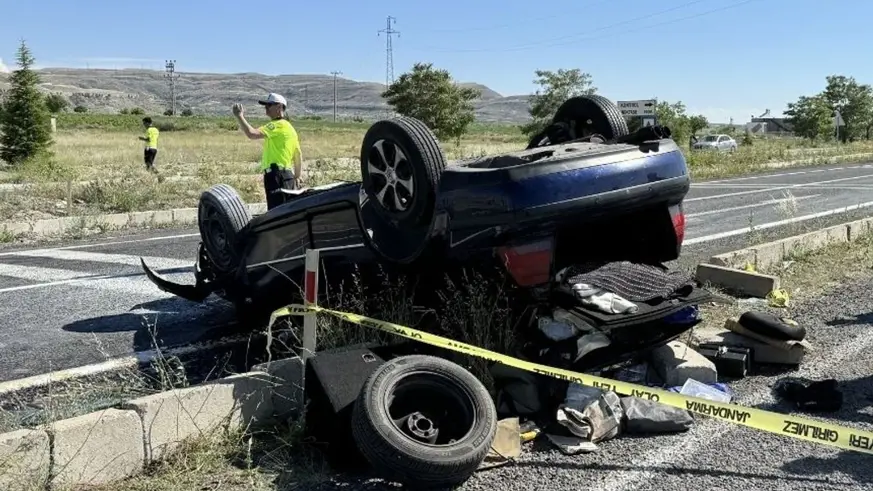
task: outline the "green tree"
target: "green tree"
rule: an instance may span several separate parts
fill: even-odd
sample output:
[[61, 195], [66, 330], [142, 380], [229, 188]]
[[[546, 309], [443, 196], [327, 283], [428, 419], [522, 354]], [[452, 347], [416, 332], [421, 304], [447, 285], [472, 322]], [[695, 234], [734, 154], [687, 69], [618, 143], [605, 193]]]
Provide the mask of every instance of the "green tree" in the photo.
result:
[[687, 142], [691, 135], [691, 118], [685, 113], [686, 109], [684, 103], [678, 101], [672, 104], [666, 101], [658, 101], [655, 108], [655, 112], [658, 124], [669, 127], [672, 134], [671, 138], [678, 143]]
[[45, 102], [48, 109], [50, 113], [56, 114], [64, 111], [68, 107], [69, 103], [63, 96], [57, 93], [48, 94], [45, 98]]
[[77, 113], [83, 113], [87, 112], [87, 108], [86, 107], [81, 105], [78, 105], [74, 107], [73, 111]]
[[480, 96], [480, 90], [456, 85], [447, 70], [435, 69], [432, 64], [416, 63], [411, 71], [403, 74], [382, 93], [382, 97], [401, 115], [416, 118], [428, 125], [440, 139], [459, 139], [466, 132], [468, 127], [475, 119], [475, 109], [472, 102]]
[[822, 95], [832, 111], [839, 109], [845, 126], [840, 129], [840, 136], [843, 141], [856, 139], [866, 135], [873, 110], [873, 90], [870, 85], [858, 83], [854, 78], [841, 75], [826, 76], [827, 85]]
[[695, 135], [698, 132], [708, 127], [709, 123], [706, 117], [702, 115], [697, 115], [689, 118], [689, 130], [691, 135]]
[[31, 68], [35, 60], [26, 44], [22, 40], [17, 55], [18, 69], [11, 74], [8, 81], [11, 87], [3, 104], [3, 109], [0, 114], [0, 158], [10, 164], [18, 164], [49, 148], [52, 142], [50, 120], [50, 115], [43, 94], [38, 90], [39, 76]]
[[814, 96], [801, 96], [796, 102], [787, 104], [787, 109], [783, 112], [788, 122], [793, 126], [793, 130], [796, 135], [812, 140], [828, 138], [833, 133], [832, 110], [828, 101], [822, 93]]
[[530, 98], [529, 113], [533, 120], [521, 127], [522, 132], [531, 137], [545, 128], [549, 123], [560, 105], [569, 98], [580, 95], [593, 95], [597, 89], [592, 84], [591, 74], [585, 73], [578, 69], [560, 69], [556, 72], [545, 70], [535, 70], [536, 78], [533, 82], [541, 87]]

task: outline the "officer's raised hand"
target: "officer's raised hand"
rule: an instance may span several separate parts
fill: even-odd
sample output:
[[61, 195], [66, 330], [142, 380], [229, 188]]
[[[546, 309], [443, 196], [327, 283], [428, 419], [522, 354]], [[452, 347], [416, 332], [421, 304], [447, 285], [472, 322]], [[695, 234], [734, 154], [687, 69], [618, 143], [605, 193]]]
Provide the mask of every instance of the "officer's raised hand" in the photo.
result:
[[234, 116], [239, 117], [243, 116], [244, 114], [244, 109], [241, 103], [236, 103], [232, 105], [232, 111]]

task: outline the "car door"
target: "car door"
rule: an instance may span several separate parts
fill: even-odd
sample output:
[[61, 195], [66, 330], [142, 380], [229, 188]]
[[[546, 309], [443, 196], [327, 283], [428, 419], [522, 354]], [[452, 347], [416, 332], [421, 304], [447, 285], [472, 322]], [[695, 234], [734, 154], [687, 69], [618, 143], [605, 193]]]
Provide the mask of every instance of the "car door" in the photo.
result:
[[356, 205], [351, 202], [340, 201], [321, 207], [310, 209], [310, 247], [318, 249], [320, 258], [319, 282], [330, 281], [330, 285], [338, 285], [345, 280], [346, 288], [350, 288], [353, 275], [360, 269], [375, 265], [374, 258], [364, 239]]

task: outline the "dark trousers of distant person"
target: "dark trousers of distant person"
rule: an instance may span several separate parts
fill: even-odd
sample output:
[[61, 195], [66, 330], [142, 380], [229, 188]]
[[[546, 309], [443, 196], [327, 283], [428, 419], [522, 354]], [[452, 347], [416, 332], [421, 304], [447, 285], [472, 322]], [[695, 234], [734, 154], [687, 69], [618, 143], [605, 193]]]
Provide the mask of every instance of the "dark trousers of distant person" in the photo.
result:
[[155, 171], [154, 167], [154, 163], [157, 153], [157, 149], [153, 148], [146, 148], [144, 151], [144, 159], [146, 170], [151, 171]]
[[275, 164], [271, 164], [270, 169], [264, 172], [263, 182], [267, 203], [267, 210], [271, 209], [284, 203], [287, 196], [278, 190], [282, 189], [292, 190], [296, 189], [296, 180], [290, 170], [286, 169], [281, 169]]

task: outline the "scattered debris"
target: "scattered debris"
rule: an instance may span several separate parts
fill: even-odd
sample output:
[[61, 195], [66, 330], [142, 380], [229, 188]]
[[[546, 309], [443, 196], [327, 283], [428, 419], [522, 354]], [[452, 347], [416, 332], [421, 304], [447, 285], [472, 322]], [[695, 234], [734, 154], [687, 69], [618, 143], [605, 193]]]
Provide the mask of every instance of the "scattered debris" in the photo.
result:
[[774, 384], [773, 391], [778, 398], [793, 403], [799, 410], [813, 412], [832, 412], [837, 411], [843, 406], [843, 393], [837, 389], [837, 381], [833, 379], [827, 379], [819, 381], [814, 381], [807, 378], [797, 377], [787, 377], [779, 380]]

